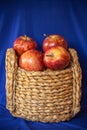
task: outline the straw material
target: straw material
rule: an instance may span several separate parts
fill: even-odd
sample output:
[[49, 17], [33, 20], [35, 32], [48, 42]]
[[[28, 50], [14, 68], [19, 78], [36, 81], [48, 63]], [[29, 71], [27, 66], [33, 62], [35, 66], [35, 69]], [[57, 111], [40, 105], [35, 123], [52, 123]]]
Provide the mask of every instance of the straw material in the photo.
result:
[[15, 53], [14, 49], [10, 48], [8, 48], [6, 54], [6, 96], [7, 104], [6, 106], [13, 116], [17, 117], [21, 117], [27, 120], [37, 121], [46, 122], [57, 122], [70, 120], [73, 117], [80, 111], [81, 89], [81, 85], [82, 73], [80, 65], [78, 60], [78, 56], [76, 50], [74, 49], [69, 48], [69, 52], [71, 56], [71, 60], [70, 65], [66, 68], [62, 70], [50, 70], [48, 69], [44, 71], [33, 71], [29, 72], [24, 70], [19, 67], [18, 66], [16, 53]]

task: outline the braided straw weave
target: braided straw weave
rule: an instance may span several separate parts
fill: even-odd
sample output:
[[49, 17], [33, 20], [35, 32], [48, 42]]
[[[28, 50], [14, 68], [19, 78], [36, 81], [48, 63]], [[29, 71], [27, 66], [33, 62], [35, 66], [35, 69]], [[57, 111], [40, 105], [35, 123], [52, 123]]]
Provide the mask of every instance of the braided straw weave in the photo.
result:
[[48, 70], [42, 71], [33, 71], [29, 72], [24, 70], [19, 67], [18, 68], [17, 59], [15, 52], [12, 48], [8, 48], [6, 54], [6, 93], [7, 107], [13, 116], [17, 117], [21, 117], [27, 120], [37, 121], [46, 122], [57, 122], [69, 120], [77, 114], [80, 110], [81, 90], [81, 84], [82, 74], [80, 66], [78, 59], [77, 52], [73, 49], [69, 48], [69, 52], [71, 56], [71, 60], [70, 65], [66, 68], [62, 70], [55, 71], [47, 69]]

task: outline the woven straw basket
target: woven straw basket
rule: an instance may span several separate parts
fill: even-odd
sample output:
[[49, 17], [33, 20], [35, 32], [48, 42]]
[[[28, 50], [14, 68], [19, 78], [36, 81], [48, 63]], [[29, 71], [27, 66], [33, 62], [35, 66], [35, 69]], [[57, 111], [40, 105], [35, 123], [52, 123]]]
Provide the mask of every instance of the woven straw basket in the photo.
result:
[[21, 117], [27, 120], [35, 121], [48, 122], [57, 122], [70, 120], [72, 118], [80, 111], [81, 89], [81, 85], [82, 73], [78, 59], [78, 56], [76, 50], [69, 48], [69, 52], [71, 56], [71, 60], [70, 65], [66, 68], [62, 70], [50, 70], [48, 69], [44, 71], [33, 71], [29, 72], [24, 70], [19, 67], [18, 67], [16, 54], [14, 50], [12, 48], [8, 48], [6, 54], [6, 96], [7, 104], [6, 106], [7, 108], [13, 116], [17, 117]]

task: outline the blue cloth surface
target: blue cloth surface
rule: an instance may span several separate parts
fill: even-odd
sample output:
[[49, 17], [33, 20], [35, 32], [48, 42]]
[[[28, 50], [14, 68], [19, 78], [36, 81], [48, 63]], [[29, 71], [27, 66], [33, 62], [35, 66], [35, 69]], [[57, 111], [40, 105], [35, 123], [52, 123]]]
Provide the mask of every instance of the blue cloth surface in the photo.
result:
[[[87, 128], [87, 1], [85, 0], [1, 0], [0, 3], [0, 130], [49, 130], [86, 130]], [[68, 46], [77, 50], [79, 58], [79, 60], [82, 70], [82, 88], [81, 86], [82, 91], [81, 106], [81, 111], [71, 120], [67, 122], [51, 123], [46, 123], [27, 121], [21, 118], [14, 118], [6, 108], [6, 90], [5, 86], [6, 82], [5, 59], [6, 52], [7, 48], [9, 48], [13, 47], [13, 43], [16, 38], [21, 35], [25, 35], [25, 34], [35, 39], [38, 44], [38, 49], [42, 50], [41, 49], [42, 43], [44, 39], [44, 35], [42, 34], [55, 34], [59, 34], [63, 36], [64, 36], [68, 43]]]

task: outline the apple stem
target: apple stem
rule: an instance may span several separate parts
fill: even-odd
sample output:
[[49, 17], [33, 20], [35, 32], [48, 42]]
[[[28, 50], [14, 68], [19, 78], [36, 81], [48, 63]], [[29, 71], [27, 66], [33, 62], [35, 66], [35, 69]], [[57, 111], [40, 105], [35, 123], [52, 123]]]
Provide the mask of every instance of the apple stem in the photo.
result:
[[44, 37], [47, 37], [47, 34], [43, 34]]
[[27, 40], [27, 37], [25, 33], [24, 38], [25, 36], [25, 40]]
[[28, 38], [26, 34], [24, 35], [25, 39], [25, 40], [29, 40], [29, 36]]
[[48, 57], [53, 57], [53, 54], [49, 54], [51, 55], [45, 55]]

